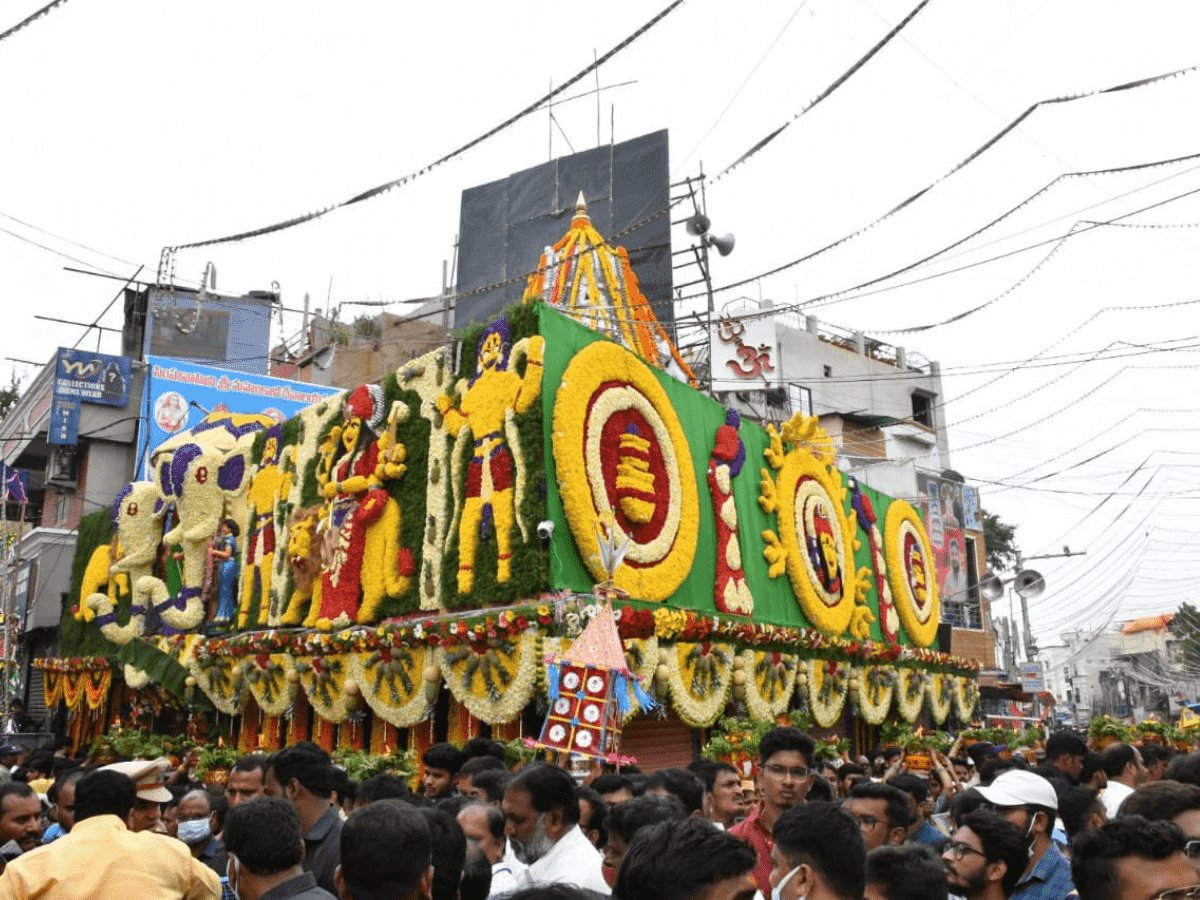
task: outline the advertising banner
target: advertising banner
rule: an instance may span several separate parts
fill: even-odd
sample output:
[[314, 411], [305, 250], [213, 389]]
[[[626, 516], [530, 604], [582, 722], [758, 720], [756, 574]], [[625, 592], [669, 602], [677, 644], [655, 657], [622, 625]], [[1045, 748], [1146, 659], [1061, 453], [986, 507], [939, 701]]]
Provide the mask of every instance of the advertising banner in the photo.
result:
[[336, 388], [226, 370], [169, 358], [150, 356], [143, 405], [142, 435], [139, 440], [139, 458], [143, 460], [159, 444], [200, 421], [208, 412], [261, 413], [281, 422], [311, 405], [341, 392]]
[[47, 439], [49, 443], [71, 445], [77, 444], [81, 402], [122, 407], [127, 406], [131, 369], [129, 357], [114, 356], [69, 348], [58, 348], [53, 386], [53, 400]]
[[965, 532], [982, 530], [977, 491], [972, 487], [955, 481], [919, 474], [920, 503], [937, 563], [937, 575], [941, 596], [949, 602], [963, 602], [969, 599]]

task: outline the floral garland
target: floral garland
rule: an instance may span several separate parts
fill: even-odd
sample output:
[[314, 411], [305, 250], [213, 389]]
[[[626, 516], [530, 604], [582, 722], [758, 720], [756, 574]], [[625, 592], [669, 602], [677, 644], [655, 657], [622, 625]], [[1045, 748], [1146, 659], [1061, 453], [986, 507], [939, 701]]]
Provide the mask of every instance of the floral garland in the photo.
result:
[[741, 671], [744, 676], [745, 698], [746, 707], [754, 720], [774, 719], [786, 711], [795, 688], [798, 660], [795, 656], [778, 652], [746, 649], [738, 656], [743, 665]]
[[831, 660], [810, 659], [805, 661], [808, 704], [815, 724], [823, 728], [832, 727], [839, 719], [844, 708], [849, 692], [851, 668], [848, 664]]
[[31, 667], [47, 672], [67, 673], [76, 674], [89, 671], [97, 671], [111, 668], [112, 664], [106, 657], [71, 657], [67, 658], [36, 658], [31, 661]]
[[45, 697], [45, 705], [47, 709], [52, 710], [56, 708], [62, 697], [64, 676], [61, 671], [45, 670], [43, 678]]
[[941, 725], [948, 719], [951, 710], [953, 691], [951, 685], [952, 676], [941, 673], [931, 673], [926, 676], [926, 692], [931, 716], [936, 724]]
[[896, 690], [896, 708], [903, 720], [910, 723], [915, 722], [919, 715], [924, 700], [925, 688], [925, 679], [919, 671], [907, 668], [900, 668]]
[[194, 683], [212, 702], [219, 711], [229, 715], [239, 715], [244, 707], [245, 678], [241, 660], [213, 655], [206, 646], [197, 646], [195, 655], [187, 665]]
[[896, 671], [889, 667], [877, 665], [853, 668], [851, 679], [851, 686], [859, 716], [869, 725], [879, 725], [886, 719], [895, 693]]
[[394, 650], [386, 647], [370, 653], [360, 653], [349, 656], [348, 661], [351, 676], [359, 686], [367, 704], [375, 714], [397, 728], [406, 728], [428, 718], [431, 706], [426, 685], [436, 686], [441, 677], [429, 649], [420, 647], [409, 650], [402, 648]]
[[452, 694], [472, 715], [489, 724], [505, 723], [515, 719], [531, 698], [535, 687], [539, 659], [538, 648], [540, 637], [536, 629], [531, 628], [515, 639], [493, 638], [438, 651], [437, 656], [438, 665]]
[[885, 520], [884, 538], [889, 582], [895, 607], [905, 631], [913, 644], [923, 648], [928, 647], [936, 640], [939, 621], [939, 601], [936, 577], [935, 559], [927, 535], [916, 510], [905, 501], [895, 500], [888, 508]]
[[351, 712], [358, 690], [357, 683], [348, 677], [347, 667], [343, 658], [335, 656], [304, 658], [296, 661], [295, 666], [312, 709], [325, 721], [336, 724], [345, 720]]
[[660, 660], [667, 653], [668, 682], [673, 706], [683, 722], [691, 727], [706, 728], [712, 725], [724, 709], [732, 686], [735, 654], [734, 648], [729, 644], [679, 642], [670, 647], [660, 649]]
[[281, 653], [271, 654], [256, 654], [249, 658], [245, 667], [246, 683], [261, 712], [269, 717], [283, 715], [294, 702], [298, 679], [293, 658], [289, 655]]
[[135, 691], [141, 690], [147, 687], [151, 682], [151, 676], [146, 672], [130, 664], [124, 664], [122, 672], [122, 676], [126, 686]]
[[619, 345], [603, 341], [588, 345], [573, 356], [561, 379], [553, 409], [553, 452], [563, 510], [584, 563], [598, 582], [609, 578], [601, 561], [595, 523], [602, 515], [612, 515], [617, 544], [629, 537], [625, 563], [617, 568], [613, 581], [618, 588], [646, 601], [662, 601], [670, 597], [689, 575], [695, 556], [699, 530], [699, 497], [689, 444], [671, 401], [650, 368]]
[[953, 689], [952, 693], [958, 717], [963, 722], [969, 722], [977, 705], [979, 697], [979, 687], [976, 678], [964, 676], [952, 676]]
[[78, 710], [83, 699], [87, 676], [87, 672], [64, 672], [62, 678], [62, 693], [65, 704], [71, 710]]

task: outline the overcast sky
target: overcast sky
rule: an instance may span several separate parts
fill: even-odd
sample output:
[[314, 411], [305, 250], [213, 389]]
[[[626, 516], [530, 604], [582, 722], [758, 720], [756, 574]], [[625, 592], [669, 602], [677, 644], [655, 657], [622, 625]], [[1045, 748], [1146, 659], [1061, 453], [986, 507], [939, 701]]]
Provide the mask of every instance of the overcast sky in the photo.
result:
[[[1046, 106], [900, 214], [815, 259], [717, 296], [802, 304], [830, 323], [869, 332], [942, 364], [953, 466], [979, 487], [983, 505], [1013, 524], [1026, 555], [1087, 549], [1087, 557], [1034, 562], [1050, 586], [1031, 606], [1035, 634], [1047, 645], [1068, 627], [1094, 628], [1194, 601], [1200, 566], [1199, 467], [1200, 377], [1200, 247], [1200, 157], [1151, 169], [1068, 177], [1002, 222], [930, 263], [857, 294], [837, 295], [957, 242], [1063, 175], [1200, 154], [1200, 72], [1145, 87]], [[423, 167], [518, 112], [641, 27], [667, 0], [579, 5], [545, 2], [406, 4], [379, 2], [71, 0], [0, 43], [3, 142], [0, 159], [0, 289], [7, 321], [0, 333], [2, 355], [41, 361], [81, 338], [82, 329], [36, 321], [34, 314], [91, 322], [116, 295], [119, 283], [64, 272], [65, 254], [108, 273], [154, 275], [161, 247], [216, 237], [304, 214]], [[193, 285], [211, 260], [222, 292], [237, 293], [281, 283], [284, 306], [413, 298], [439, 292], [443, 260], [452, 258], [461, 191], [568, 152], [605, 143], [669, 127], [672, 176], [715, 175], [816, 97], [910, 12], [917, 0], [781, 0], [740, 3], [689, 0], [599, 70], [601, 94], [543, 110], [402, 188], [278, 235], [178, 254], [176, 279]], [[713, 263], [716, 287], [757, 276], [853, 233], [948, 173], [1037, 100], [1081, 94], [1200, 64], [1200, 8], [1193, 2], [932, 0], [900, 35], [849, 80], [746, 163], [706, 187], [714, 231], [736, 233], [736, 252]], [[42, 0], [4, 0], [0, 31], [42, 6]], [[994, 300], [955, 324], [908, 335], [893, 330], [932, 324]], [[298, 330], [300, 315], [288, 312], [280, 335]], [[101, 322], [120, 327], [119, 300]], [[118, 353], [118, 336], [108, 334], [100, 349]], [[564, 97], [595, 88], [591, 74]]]

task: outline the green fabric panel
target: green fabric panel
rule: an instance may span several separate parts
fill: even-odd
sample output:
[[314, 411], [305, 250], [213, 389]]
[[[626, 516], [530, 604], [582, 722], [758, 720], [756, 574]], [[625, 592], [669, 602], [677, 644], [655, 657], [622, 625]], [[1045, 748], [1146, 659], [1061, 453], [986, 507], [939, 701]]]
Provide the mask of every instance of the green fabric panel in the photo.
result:
[[[572, 357], [591, 343], [608, 339], [548, 307], [539, 306], [539, 331], [546, 340], [545, 386], [542, 393], [548, 517], [555, 523], [549, 579], [555, 589], [590, 592], [595, 580], [582, 561], [564, 515], [553, 454], [553, 418], [556, 390]], [[774, 580], [768, 576], [761, 534], [765, 529], [778, 530], [774, 514], [765, 514], [758, 503], [761, 471], [766, 465], [763, 453], [770, 443], [767, 431], [745, 420], [738, 430], [747, 452], [745, 465], [732, 483], [739, 519], [738, 535], [745, 574], [754, 600], [754, 620], [780, 625], [812, 628], [794, 596], [786, 573]], [[713, 594], [716, 559], [716, 539], [712, 504], [707, 482], [707, 468], [717, 429], [725, 423], [726, 407], [668, 375], [655, 371], [681, 422], [689, 446], [699, 497], [700, 519], [699, 538], [691, 573], [667, 604], [712, 614], [716, 612]], [[850, 518], [861, 546], [855, 553], [855, 568], [871, 567], [869, 535], [858, 528], [849, 490], [845, 511]], [[862, 490], [873, 506], [881, 532], [891, 498], [864, 485]], [[871, 627], [872, 640], [882, 641], [878, 612], [878, 592], [872, 574], [866, 599], [877, 620]], [[910, 643], [902, 629], [900, 643]]]
[[[178, 699], [184, 701], [186, 690], [186, 680], [190, 673], [187, 669], [173, 657], [163, 652], [156, 647], [140, 639], [134, 639], [121, 646], [118, 656], [120, 663], [131, 665], [147, 673], [153, 680]], [[213, 710], [211, 703], [201, 690], [195, 689], [190, 703], [202, 709]]]

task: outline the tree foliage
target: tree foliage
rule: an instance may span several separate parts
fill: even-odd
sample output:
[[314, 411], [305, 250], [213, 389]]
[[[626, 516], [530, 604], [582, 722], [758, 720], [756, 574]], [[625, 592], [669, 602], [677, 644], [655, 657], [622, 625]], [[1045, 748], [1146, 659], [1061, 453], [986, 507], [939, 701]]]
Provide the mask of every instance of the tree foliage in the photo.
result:
[[983, 528], [986, 550], [988, 570], [992, 572], [1002, 571], [1015, 565], [1018, 551], [1015, 542], [1016, 526], [1004, 522], [996, 515], [983, 510]]
[[1169, 627], [1172, 633], [1181, 640], [1182, 663], [1189, 666], [1200, 666], [1200, 611], [1185, 601], [1180, 606]]
[[0, 390], [0, 420], [3, 420], [21, 397], [22, 379], [17, 375], [15, 367], [11, 373], [10, 382], [7, 386]]

